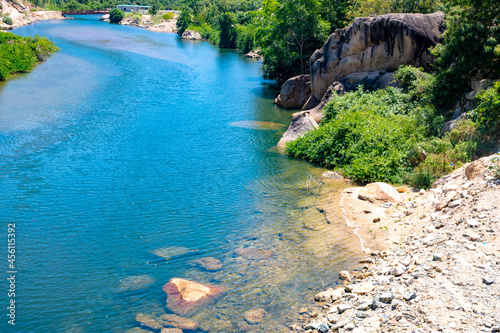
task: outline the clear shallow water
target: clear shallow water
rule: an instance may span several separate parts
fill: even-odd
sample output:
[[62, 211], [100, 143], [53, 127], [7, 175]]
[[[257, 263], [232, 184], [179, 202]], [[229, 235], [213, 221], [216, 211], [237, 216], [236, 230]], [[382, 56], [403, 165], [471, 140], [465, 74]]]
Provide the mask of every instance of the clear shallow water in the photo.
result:
[[[62, 49], [30, 73], [17, 76], [0, 86], [0, 216], [6, 236], [7, 223], [17, 223], [17, 324], [14, 329], [2, 320], [0, 329], [18, 332], [123, 332], [138, 325], [134, 319], [137, 313], [168, 312], [162, 287], [171, 277], [181, 277], [204, 283], [223, 285], [230, 291], [215, 303], [203, 307], [193, 315], [204, 331], [241, 331], [247, 329], [242, 318], [242, 312], [255, 307], [266, 309], [265, 323], [251, 327], [258, 331], [279, 331], [297, 320], [298, 308], [312, 306], [312, 298], [317, 290], [335, 283], [339, 269], [351, 267], [358, 257], [356, 238], [337, 221], [326, 224], [324, 217], [315, 207], [337, 198], [335, 187], [321, 189], [326, 194], [321, 201], [306, 190], [307, 172], [317, 175], [322, 171], [271, 150], [290, 121], [290, 113], [271, 104], [276, 92], [274, 83], [263, 80], [259, 62], [243, 58], [238, 52], [217, 49], [207, 43], [182, 41], [174, 34], [158, 33], [86, 19], [41, 22], [14, 30], [19, 35], [48, 35]], [[274, 257], [264, 260], [246, 260], [235, 256], [233, 251], [245, 245], [271, 250]], [[136, 275], [149, 275], [155, 282], [148, 287], [133, 291], [120, 291], [120, 280]], [[224, 268], [214, 274], [192, 267], [192, 260], [209, 256], [221, 259]], [[165, 260], [150, 253], [156, 248], [184, 246], [197, 251]], [[2, 305], [8, 306], [6, 293], [2, 292]]]

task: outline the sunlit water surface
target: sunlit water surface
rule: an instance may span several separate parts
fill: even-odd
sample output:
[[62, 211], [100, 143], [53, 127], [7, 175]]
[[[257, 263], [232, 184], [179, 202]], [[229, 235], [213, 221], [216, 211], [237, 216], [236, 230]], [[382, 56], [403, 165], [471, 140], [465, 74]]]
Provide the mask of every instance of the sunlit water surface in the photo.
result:
[[[124, 332], [140, 325], [134, 319], [138, 313], [153, 314], [169, 313], [162, 286], [174, 276], [225, 287], [229, 290], [222, 298], [190, 314], [204, 331], [236, 332], [251, 329], [257, 332], [286, 331], [289, 324], [297, 322], [300, 308], [312, 309], [315, 292], [337, 283], [338, 270], [352, 266], [359, 257], [356, 237], [337, 220], [328, 219], [316, 207], [338, 201], [338, 183], [322, 188], [321, 198], [307, 190], [309, 173], [317, 178], [323, 171], [278, 153], [272, 149], [290, 121], [290, 112], [271, 104], [277, 90], [273, 82], [262, 80], [261, 63], [243, 58], [239, 52], [218, 49], [205, 42], [182, 41], [175, 35], [110, 24], [88, 17], [83, 19], [41, 22], [14, 30], [19, 35], [47, 35], [62, 49], [30, 73], [16, 76], [0, 85], [0, 214], [6, 243], [7, 223], [16, 223], [17, 256], [16, 327], [9, 326], [3, 312], [0, 330], [20, 332]], [[242, 247], [254, 247], [270, 250], [273, 257], [263, 260], [250, 260], [235, 256], [233, 250]], [[193, 266], [193, 260], [209, 256], [222, 260], [223, 269], [209, 273]], [[264, 323], [246, 326], [242, 314], [250, 308], [263, 308], [266, 312]], [[154, 282], [129, 291], [120, 285], [125, 277], [148, 275]], [[156, 248], [185, 247], [193, 251], [166, 259], [151, 254]], [[8, 305], [6, 280], [2, 279], [2, 309]], [[6, 258], [1, 266], [7, 272]]]

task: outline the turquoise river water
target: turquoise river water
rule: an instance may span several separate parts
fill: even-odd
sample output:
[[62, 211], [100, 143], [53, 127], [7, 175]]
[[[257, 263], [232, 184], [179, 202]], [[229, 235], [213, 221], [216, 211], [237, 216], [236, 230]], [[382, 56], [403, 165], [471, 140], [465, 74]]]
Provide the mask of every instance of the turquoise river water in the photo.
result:
[[[316, 207], [318, 203], [337, 200], [336, 189], [321, 188], [322, 197], [307, 190], [309, 174], [318, 177], [323, 171], [272, 150], [291, 119], [291, 113], [272, 104], [277, 93], [275, 83], [262, 79], [261, 63], [243, 57], [239, 52], [219, 49], [205, 42], [184, 41], [175, 35], [100, 22], [94, 17], [81, 17], [73, 20], [45, 21], [13, 30], [18, 35], [47, 35], [62, 49], [30, 73], [16, 76], [0, 85], [0, 214], [2, 224], [2, 248], [1, 332], [137, 332], [140, 326], [134, 319], [138, 313], [159, 315], [168, 311], [162, 286], [174, 277], [228, 288], [223, 297], [189, 315], [200, 323], [200, 331], [213, 332], [286, 332], [288, 325], [306, 319], [298, 314], [301, 307], [312, 309], [315, 292], [337, 283], [338, 270], [351, 267], [359, 257], [356, 237], [338, 221], [328, 223]], [[15, 297], [9, 297], [7, 238], [9, 224], [15, 224]], [[233, 250], [244, 247], [254, 247], [271, 251], [273, 257], [259, 260], [237, 256]], [[213, 272], [194, 267], [193, 261], [203, 257], [213, 257], [222, 261], [223, 269]], [[241, 315], [251, 308], [262, 308], [267, 312], [262, 323], [248, 326]], [[8, 324], [8, 309], [11, 299], [16, 299], [15, 326]], [[160, 248], [171, 255], [167, 260], [153, 253]]]

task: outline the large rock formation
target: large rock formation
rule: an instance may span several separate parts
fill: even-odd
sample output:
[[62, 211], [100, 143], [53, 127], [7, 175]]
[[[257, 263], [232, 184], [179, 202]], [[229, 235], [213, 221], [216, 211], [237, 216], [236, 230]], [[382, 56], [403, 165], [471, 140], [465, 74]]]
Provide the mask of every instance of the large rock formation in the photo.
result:
[[291, 109], [298, 109], [302, 108], [311, 95], [310, 82], [310, 75], [299, 75], [289, 79], [282, 85], [280, 93], [275, 100], [275, 104]]
[[[444, 18], [444, 13], [439, 12], [431, 14], [391, 14], [354, 19], [353, 24], [330, 35], [324, 46], [314, 52], [310, 59], [310, 83], [311, 95], [303, 105], [304, 112], [295, 115], [288, 130], [277, 145], [278, 148], [283, 148], [286, 142], [293, 140], [309, 131], [318, 127], [317, 123], [322, 120], [322, 110], [332, 97], [332, 88], [339, 94], [354, 90], [361, 84], [367, 89], [379, 89], [398, 84], [394, 80], [394, 72], [402, 65], [413, 65], [419, 67], [426, 67], [433, 59], [428, 49], [437, 44], [444, 29], [442, 25]], [[292, 94], [286, 92], [301, 91], [298, 77], [294, 77], [283, 85], [281, 94], [276, 101], [285, 101]]]
[[312, 92], [317, 99], [321, 99], [332, 82], [341, 80], [352, 74], [362, 72], [377, 72], [381, 71], [394, 72], [401, 65], [413, 65], [419, 67], [425, 67], [433, 60], [428, 50], [432, 46], [437, 44], [444, 29], [442, 25], [444, 17], [444, 13], [438, 12], [431, 14], [389, 14], [355, 19], [353, 24], [332, 34], [322, 48], [314, 52], [310, 59], [311, 83]]

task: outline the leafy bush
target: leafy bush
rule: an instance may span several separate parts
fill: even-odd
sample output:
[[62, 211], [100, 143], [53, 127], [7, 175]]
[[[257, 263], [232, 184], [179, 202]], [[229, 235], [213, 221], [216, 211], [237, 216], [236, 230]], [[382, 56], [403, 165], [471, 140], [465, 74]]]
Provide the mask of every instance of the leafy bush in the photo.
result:
[[6, 24], [11, 25], [13, 24], [13, 20], [12, 19], [9, 15], [5, 15], [4, 17], [3, 15], [2, 21]]
[[477, 97], [480, 101], [478, 106], [473, 113], [473, 119], [478, 123], [480, 131], [487, 135], [500, 135], [500, 80], [494, 83], [493, 87], [482, 92]]
[[118, 23], [123, 19], [125, 15], [124, 12], [115, 8], [116, 9], [112, 9], [109, 13], [109, 17], [110, 23]]
[[351, 0], [350, 3], [348, 14], [349, 19], [352, 20], [357, 17], [364, 17], [374, 15], [380, 15], [390, 13], [421, 13], [425, 14], [434, 12], [440, 10], [441, 5], [439, 1], [431, 0], [356, 0]]
[[187, 28], [192, 24], [192, 16], [189, 10], [188, 9], [184, 9], [181, 13], [177, 21], [176, 25], [177, 29], [177, 34], [182, 35]]
[[444, 40], [431, 51], [436, 58], [434, 64], [438, 74], [434, 94], [434, 102], [437, 107], [444, 110], [452, 107], [470, 88], [470, 79], [479, 73], [488, 74], [495, 78], [500, 77], [500, 52], [496, 52], [500, 47], [500, 31], [498, 23], [500, 18], [500, 1], [496, 0], [445, 0], [450, 7], [446, 14], [446, 30], [442, 36]]
[[154, 5], [149, 9], [148, 13], [153, 16], [157, 14], [158, 12], [158, 6], [156, 4], [152, 4]]
[[218, 30], [217, 32], [214, 28], [207, 24], [203, 24], [196, 26], [192, 25], [187, 28], [186, 30], [191, 30], [200, 33], [201, 37], [204, 39], [210, 40], [214, 35], [218, 35]]
[[249, 25], [243, 25], [237, 27], [237, 37], [236, 44], [237, 48], [241, 50], [243, 53], [247, 53], [254, 49], [255, 39], [255, 31], [253, 26]]
[[0, 80], [5, 80], [9, 74], [17, 72], [26, 72], [31, 70], [36, 62], [45, 59], [50, 54], [58, 50], [56, 46], [46, 38], [38, 37], [40, 36], [30, 37], [23, 37], [17, 36], [11, 33], [2, 33], [0, 36]]
[[165, 20], [171, 20], [175, 18], [175, 14], [171, 12], [169, 12], [167, 13], [162, 15], [162, 19]]
[[292, 156], [306, 159], [314, 163], [330, 168], [343, 168], [345, 176], [359, 182], [386, 181], [397, 183], [402, 182], [411, 168], [407, 157], [414, 144], [422, 140], [422, 128], [413, 115], [406, 115], [410, 112], [401, 107], [408, 96], [396, 88], [372, 92], [365, 92], [361, 89], [344, 95], [335, 97], [325, 110], [326, 116], [321, 127], [286, 145], [286, 152]]
[[226, 12], [219, 17], [219, 21], [220, 33], [219, 37], [220, 39], [219, 43], [219, 47], [224, 48], [236, 48], [237, 32], [235, 27], [236, 23], [236, 15], [233, 13]]

